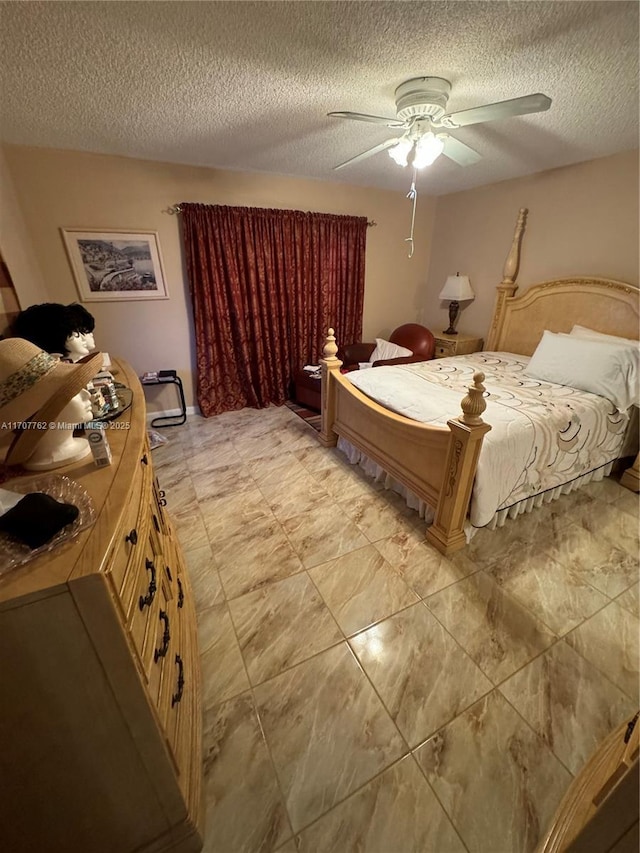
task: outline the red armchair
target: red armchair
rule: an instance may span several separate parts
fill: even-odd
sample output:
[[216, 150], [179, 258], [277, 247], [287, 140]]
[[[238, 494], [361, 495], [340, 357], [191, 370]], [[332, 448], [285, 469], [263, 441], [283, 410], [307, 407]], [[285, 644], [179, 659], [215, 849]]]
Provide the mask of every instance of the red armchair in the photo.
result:
[[[425, 327], [418, 324], [410, 323], [396, 328], [389, 339], [390, 342], [411, 350], [413, 355], [377, 361], [372, 366], [405, 364], [430, 360], [435, 356], [435, 340], [431, 331]], [[358, 369], [359, 363], [369, 361], [376, 347], [376, 343], [363, 342], [347, 345], [339, 349], [337, 356], [343, 363], [343, 370], [349, 370]]]

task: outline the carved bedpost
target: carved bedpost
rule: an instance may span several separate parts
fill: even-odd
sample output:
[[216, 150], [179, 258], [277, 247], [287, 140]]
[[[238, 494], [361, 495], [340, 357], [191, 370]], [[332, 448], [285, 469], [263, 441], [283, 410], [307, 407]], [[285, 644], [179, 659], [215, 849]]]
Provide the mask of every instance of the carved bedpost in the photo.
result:
[[517, 288], [516, 279], [519, 272], [521, 244], [526, 224], [528, 210], [525, 208], [520, 209], [511, 247], [503, 268], [503, 280], [497, 287], [496, 299], [494, 307], [494, 312], [487, 339], [484, 349], [489, 352], [498, 349], [504, 320], [504, 308], [506, 298], [514, 295]]
[[328, 332], [323, 350], [324, 358], [320, 360], [321, 368], [321, 431], [319, 437], [320, 443], [328, 447], [336, 445], [338, 437], [333, 430], [333, 424], [335, 420], [335, 409], [336, 405], [335, 384], [332, 380], [331, 373], [339, 370], [343, 363], [336, 357], [337, 349], [334, 331], [331, 327]]
[[633, 465], [625, 470], [620, 480], [621, 485], [635, 492], [640, 492], [640, 454], [638, 454], [635, 459]]
[[441, 489], [434, 522], [426, 531], [426, 539], [445, 556], [462, 548], [467, 544], [464, 529], [479, 454], [484, 436], [492, 428], [479, 417], [486, 408], [486, 403], [483, 396], [485, 389], [482, 383], [485, 377], [483, 373], [479, 372], [474, 374], [474, 381], [461, 403], [463, 413], [461, 417], [447, 422], [451, 430], [451, 437], [445, 469], [445, 478]]

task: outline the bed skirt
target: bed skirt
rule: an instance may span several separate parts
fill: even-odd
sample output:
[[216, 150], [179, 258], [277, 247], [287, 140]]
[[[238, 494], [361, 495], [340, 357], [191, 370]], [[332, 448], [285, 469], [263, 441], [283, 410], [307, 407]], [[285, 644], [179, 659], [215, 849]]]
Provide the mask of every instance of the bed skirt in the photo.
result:
[[[592, 482], [599, 482], [612, 472], [614, 460], [597, 469], [586, 473], [567, 483], [526, 498], [508, 507], [497, 511], [485, 528], [492, 530], [505, 524], [506, 520], [515, 518], [519, 515], [530, 512], [534, 509], [557, 499], [562, 495], [568, 494]], [[401, 483], [390, 475], [379, 465], [360, 451], [344, 438], [339, 437], [337, 447], [347, 458], [351, 464], [357, 464], [370, 478], [402, 496], [410, 508], [416, 510], [429, 526], [433, 522], [435, 510]], [[479, 528], [473, 527], [468, 520], [465, 524], [465, 535], [469, 543]]]

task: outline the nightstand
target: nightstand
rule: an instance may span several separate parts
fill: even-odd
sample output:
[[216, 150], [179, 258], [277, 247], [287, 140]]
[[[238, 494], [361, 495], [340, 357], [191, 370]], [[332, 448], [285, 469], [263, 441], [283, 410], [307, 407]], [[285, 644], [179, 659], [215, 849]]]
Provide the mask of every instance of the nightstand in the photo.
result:
[[443, 333], [435, 334], [435, 358], [440, 358], [467, 354], [482, 350], [483, 343], [483, 339], [469, 335], [461, 334], [454, 335]]
[[295, 399], [298, 404], [319, 411], [321, 410], [321, 379], [319, 374], [313, 374], [303, 370], [299, 370], [295, 375]]

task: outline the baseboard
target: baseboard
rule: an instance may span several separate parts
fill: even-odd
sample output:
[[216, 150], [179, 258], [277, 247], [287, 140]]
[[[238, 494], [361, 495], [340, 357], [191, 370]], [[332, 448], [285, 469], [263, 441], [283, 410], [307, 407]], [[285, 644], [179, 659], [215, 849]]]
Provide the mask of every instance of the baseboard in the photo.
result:
[[[178, 408], [173, 408], [175, 409], [152, 411], [147, 410], [146, 415], [146, 421], [148, 425], [153, 420], [159, 417], [180, 417], [182, 411]], [[199, 407], [195, 406], [188, 406], [186, 409], [187, 418], [190, 415], [200, 415]]]

